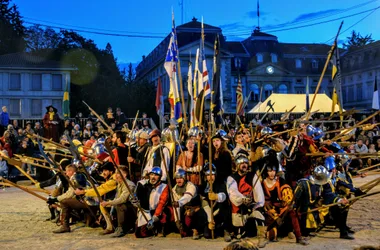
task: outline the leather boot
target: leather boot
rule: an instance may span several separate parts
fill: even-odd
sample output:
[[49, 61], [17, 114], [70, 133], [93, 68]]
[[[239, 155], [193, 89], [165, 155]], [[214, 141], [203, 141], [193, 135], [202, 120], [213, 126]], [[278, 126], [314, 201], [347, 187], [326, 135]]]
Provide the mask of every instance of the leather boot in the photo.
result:
[[260, 248], [264, 248], [268, 242], [266, 235], [266, 228], [268, 227], [264, 226], [257, 226], [257, 233], [259, 242], [258, 243], [258, 247]]
[[62, 210], [60, 218], [61, 218], [61, 227], [58, 229], [52, 232], [55, 233], [64, 233], [72, 231], [70, 229], [69, 222], [69, 218], [67, 218], [66, 213], [66, 211], [64, 210]]

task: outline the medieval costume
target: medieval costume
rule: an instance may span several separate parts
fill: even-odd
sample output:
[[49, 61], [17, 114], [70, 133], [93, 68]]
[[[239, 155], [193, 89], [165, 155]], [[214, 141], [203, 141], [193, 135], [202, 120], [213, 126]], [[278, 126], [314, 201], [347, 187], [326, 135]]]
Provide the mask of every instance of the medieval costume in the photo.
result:
[[47, 108], [46, 106], [47, 111], [43, 118], [44, 130], [44, 137], [50, 139], [51, 139], [56, 142], [59, 142], [59, 131], [60, 119], [58, 114], [57, 113], [57, 109], [52, 106], [48, 106]]

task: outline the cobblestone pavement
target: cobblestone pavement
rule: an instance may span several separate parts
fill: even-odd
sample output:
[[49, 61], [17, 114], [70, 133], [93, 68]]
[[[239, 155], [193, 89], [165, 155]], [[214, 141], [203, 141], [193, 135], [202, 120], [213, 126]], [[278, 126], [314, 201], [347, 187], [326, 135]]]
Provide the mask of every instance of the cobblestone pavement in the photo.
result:
[[[98, 236], [101, 228], [87, 228], [80, 224], [72, 226], [72, 233], [68, 233], [60, 235], [55, 235], [50, 232], [58, 228], [54, 223], [44, 221], [49, 215], [48, 209], [43, 201], [20, 190], [13, 188], [7, 188], [5, 189], [0, 189], [0, 249], [26, 249], [30, 250], [39, 249], [79, 249], [83, 250], [88, 249], [164, 249], [206, 249], [211, 250], [216, 249], [220, 250], [227, 245], [222, 239], [210, 240], [203, 239], [195, 241], [190, 238], [182, 239], [177, 235], [171, 234], [164, 238], [159, 237], [144, 239], [137, 239], [132, 235], [128, 235], [122, 238], [115, 239], [104, 236]], [[324, 230], [319, 233], [317, 237], [313, 238], [310, 245], [306, 247], [296, 244], [295, 240], [285, 239], [280, 239], [280, 242], [271, 243], [264, 249], [287, 249], [291, 250], [302, 249], [354, 249], [360, 246], [367, 245], [380, 247], [380, 195], [376, 195], [359, 201], [354, 204], [349, 213], [348, 224], [357, 232], [355, 235], [356, 239], [352, 241], [338, 239], [339, 233], [335, 230]], [[380, 176], [380, 175], [363, 178], [354, 179], [358, 186]], [[372, 190], [375, 191], [380, 190], [380, 185]], [[256, 238], [252, 240], [256, 243]]]

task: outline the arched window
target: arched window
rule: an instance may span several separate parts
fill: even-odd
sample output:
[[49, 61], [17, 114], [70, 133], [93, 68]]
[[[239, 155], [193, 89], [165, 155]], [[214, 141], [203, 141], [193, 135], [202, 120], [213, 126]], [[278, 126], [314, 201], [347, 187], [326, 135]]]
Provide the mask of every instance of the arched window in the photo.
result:
[[279, 87], [279, 93], [283, 94], [287, 94], [288, 90], [288, 88], [285, 84], [281, 84]]
[[251, 98], [252, 101], [259, 101], [260, 90], [257, 84], [251, 84], [250, 87], [250, 91], [252, 91]]
[[271, 59], [272, 63], [277, 63], [278, 62], [278, 58], [276, 54], [272, 53], [271, 55]]
[[318, 69], [318, 61], [314, 59], [312, 61], [312, 68], [314, 69]]
[[302, 68], [302, 63], [301, 59], [297, 59], [295, 60], [296, 66], [296, 68]]
[[263, 55], [259, 53], [256, 54], [257, 59], [257, 63], [263, 63]]
[[273, 86], [270, 84], [266, 84], [264, 87], [264, 97], [265, 99], [269, 97], [273, 92]]

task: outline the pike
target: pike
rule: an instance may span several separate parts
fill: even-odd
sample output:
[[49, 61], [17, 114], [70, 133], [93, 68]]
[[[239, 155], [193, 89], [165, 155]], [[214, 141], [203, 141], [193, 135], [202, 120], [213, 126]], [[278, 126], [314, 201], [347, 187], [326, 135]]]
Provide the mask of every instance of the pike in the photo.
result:
[[270, 138], [286, 133], [297, 130], [298, 129], [295, 128], [291, 129], [279, 132], [266, 136], [263, 138], [255, 141], [256, 143], [259, 142], [264, 141], [266, 139]]
[[380, 163], [373, 165], [369, 167], [358, 170], [357, 172], [360, 173], [367, 170], [372, 169], [372, 168], [380, 166]]
[[[331, 207], [342, 204], [343, 203], [336, 202], [331, 204], [325, 205], [321, 205], [323, 206], [313, 209], [312, 209], [306, 212], [302, 213], [303, 214], [314, 212], [323, 209]], [[380, 191], [378, 191], [368, 194], [366, 194], [359, 196], [348, 199], [347, 201], [351, 202], [350, 207], [354, 202], [354, 201], [358, 200], [362, 198], [372, 196], [380, 193]]]
[[97, 117], [99, 121], [105, 125], [109, 131], [112, 131], [112, 128], [98, 115], [86, 102], [82, 100], [82, 101], [93, 114]]
[[79, 160], [81, 164], [81, 172], [85, 174], [87, 178], [95, 192], [99, 200], [99, 202], [102, 202], [102, 198], [94, 182], [84, 166], [84, 165], [81, 160], [80, 155], [77, 148], [73, 143], [70, 136], [67, 136], [68, 140], [70, 144], [70, 148], [69, 146], [71, 152], [74, 157], [74, 159]]
[[[115, 160], [115, 157], [112, 151], [111, 147], [109, 143], [109, 139], [107, 140], [106, 140], [104, 144], [108, 152], [109, 152], [110, 158], [112, 162], [120, 176], [128, 191], [131, 197], [133, 194], [133, 193], [126, 180]], [[138, 210], [142, 213], [142, 215], [148, 224], [150, 222], [145, 214], [145, 212], [139, 203], [137, 206]]]
[[[71, 181], [70, 179], [65, 173], [60, 165], [58, 164], [45, 153], [42, 147], [41, 141], [39, 140], [37, 140], [40, 152], [43, 158], [51, 165], [61, 172], [62, 176], [66, 179], [69, 185], [75, 190], [75, 186], [74, 185]], [[80, 199], [84, 202], [82, 202], [85, 206], [88, 211], [89, 209], [89, 211], [91, 215], [95, 220], [98, 223], [97, 218], [93, 211], [89, 206], [83, 199], [83, 197], [80, 197]]]
[[[172, 204], [174, 203], [174, 197], [171, 183], [170, 176], [168, 172], [166, 160], [163, 156], [162, 148], [160, 145], [160, 153], [161, 159], [162, 159], [164, 163], [164, 167], [167, 177], [167, 183], [169, 190], [170, 195]], [[174, 207], [173, 206], [174, 215], [175, 219], [178, 219], [179, 223], [179, 225], [178, 226], [176, 222], [176, 225], [177, 227], [180, 232], [182, 238], [183, 233], [182, 235], [183, 230], [181, 222], [179, 218], [178, 212], [176, 208]]]
[[[49, 192], [46, 190], [41, 189], [37, 188], [29, 187], [28, 186], [20, 185], [21, 187], [26, 189], [30, 191], [36, 192], [47, 193], [43, 191], [45, 191]], [[1, 183], [0, 184], [1, 185], [7, 186], [11, 187], [14, 187], [14, 185], [7, 183], [3, 183], [5, 182]]]
[[[130, 132], [130, 136], [133, 133], [136, 123], [139, 113], [139, 110], [138, 110], [135, 117], [134, 122], [133, 120], [132, 130]], [[129, 140], [128, 153], [128, 157], [131, 157], [131, 136], [128, 137], [130, 137]], [[129, 175], [132, 181], [132, 175], [131, 164], [128, 160], [129, 169], [128, 167], [129, 173]]]
[[[45, 201], [46, 202], [47, 200], [48, 199], [22, 186], [17, 184], [2, 177], [0, 177], [0, 180], [3, 182], [20, 189], [40, 199]], [[55, 205], [58, 206], [59, 208], [59, 205]]]
[[[209, 165], [210, 177], [209, 184], [210, 188], [209, 189], [209, 193], [213, 193], [213, 181], [211, 177], [212, 173], [212, 157], [213, 159], [212, 151], [212, 147], [211, 132], [212, 122], [209, 122], [209, 137], [210, 137], [208, 141], [209, 145], [208, 144], [209, 158]], [[211, 218], [211, 223], [214, 224], [214, 216], [213, 212], [214, 202], [213, 200], [210, 200]], [[214, 229], [211, 230], [212, 239], [214, 239]], [[201, 176], [199, 173], [199, 177]]]
[[3, 160], [4, 158], [8, 163], [8, 164], [12, 165], [17, 168], [20, 172], [35, 184], [39, 183], [35, 180], [27, 173], [22, 169], [22, 162], [20, 161], [15, 160], [11, 158], [5, 157], [7, 156], [2, 156]]
[[28, 156], [21, 155], [17, 154], [12, 154], [15, 156], [19, 158], [19, 159], [23, 159], [36, 161], [40, 162], [47, 163], [46, 160], [42, 159], [40, 159]]
[[337, 140], [346, 134], [351, 132], [352, 131], [357, 127], [363, 124], [377, 115], [380, 114], [380, 110], [379, 110], [375, 112], [371, 115], [358, 123], [354, 126], [349, 129], [348, 131], [343, 134], [338, 135], [331, 139], [333, 140]]
[[[29, 136], [37, 140], [42, 140], [50, 143], [60, 148], [67, 149], [65, 150], [70, 150], [70, 148], [59, 143], [55, 142], [43, 137], [36, 135], [31, 134], [27, 132], [26, 132]], [[96, 158], [96, 157], [83, 153], [79, 153], [82, 155], [86, 157], [94, 160], [95, 162], [100, 163], [102, 164], [103, 162], [97, 159]], [[67, 155], [66, 155], [64, 156], [71, 157]], [[53, 153], [56, 154], [58, 155], [58, 153]], [[61, 153], [60, 155], [62, 155]]]

